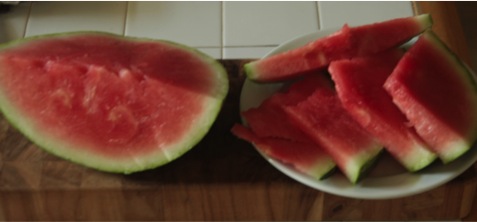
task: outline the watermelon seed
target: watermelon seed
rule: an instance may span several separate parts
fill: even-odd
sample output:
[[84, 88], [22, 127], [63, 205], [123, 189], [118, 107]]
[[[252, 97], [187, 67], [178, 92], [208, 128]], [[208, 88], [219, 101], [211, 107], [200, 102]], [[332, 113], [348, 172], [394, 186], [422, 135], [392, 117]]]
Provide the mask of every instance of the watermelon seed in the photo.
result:
[[139, 74], [136, 74], [137, 70], [136, 72], [131, 71], [131, 69], [122, 68], [117, 74], [117, 76], [121, 79], [125, 80], [125, 81], [129, 80], [130, 81], [136, 80], [137, 82], [141, 82], [145, 80], [144, 76]]
[[129, 79], [133, 78], [133, 76], [130, 70], [126, 69], [121, 69], [118, 74], [118, 76], [122, 79]]

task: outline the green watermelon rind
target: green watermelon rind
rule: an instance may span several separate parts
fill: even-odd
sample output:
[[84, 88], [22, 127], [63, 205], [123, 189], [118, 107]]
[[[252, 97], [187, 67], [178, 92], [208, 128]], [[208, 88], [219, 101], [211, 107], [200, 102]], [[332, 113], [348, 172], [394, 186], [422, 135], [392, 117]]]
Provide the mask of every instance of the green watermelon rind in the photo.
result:
[[375, 144], [373, 147], [369, 147], [361, 152], [353, 155], [353, 159], [346, 162], [345, 168], [343, 172], [351, 183], [356, 184], [363, 178], [366, 176], [369, 171], [379, 158], [384, 151], [383, 147], [379, 144]]
[[[295, 169], [299, 172], [315, 179], [320, 180], [324, 180], [335, 172], [337, 168], [335, 163], [334, 162], [331, 158], [320, 158], [322, 159], [316, 161], [312, 166], [306, 169], [300, 169], [296, 166], [292, 166], [290, 167]], [[291, 164], [293, 163], [286, 163], [279, 159], [270, 156], [266, 151], [261, 144], [252, 142], [252, 144], [259, 152], [265, 159], [270, 159], [270, 158], [274, 160], [287, 165]]]
[[251, 62], [244, 65], [244, 67], [245, 75], [246, 73], [247, 78], [251, 79], [255, 79], [256, 77], [256, 72], [254, 68], [254, 64], [256, 63], [253, 62]]
[[[474, 75], [467, 66], [434, 32], [428, 29], [422, 36], [432, 43], [434, 43], [437, 48], [442, 51], [447, 58], [459, 71], [455, 73], [459, 73], [461, 78], [464, 78], [468, 81], [462, 81], [469, 84], [467, 89], [473, 90], [474, 97], [472, 98], [476, 99], [475, 104], [477, 104], [477, 83]], [[472, 124], [474, 126], [473, 130], [468, 133], [463, 140], [457, 141], [452, 141], [453, 145], [449, 146], [454, 148], [445, 152], [438, 155], [445, 164], [446, 164], [451, 162], [458, 158], [468, 151], [474, 144], [477, 139], [477, 117], [476, 122]], [[474, 109], [477, 110], [477, 105]]]
[[434, 22], [431, 15], [429, 14], [423, 14], [413, 17], [419, 22], [416, 22], [422, 26], [420, 27], [424, 29], [423, 30], [421, 33], [425, 32], [427, 30], [431, 29], [431, 26], [432, 28]]
[[11, 104], [2, 91], [0, 89], [0, 110], [9, 123], [25, 135], [31, 141], [47, 152], [75, 163], [99, 170], [107, 172], [128, 174], [155, 168], [166, 164], [178, 158], [191, 149], [204, 138], [212, 126], [220, 111], [229, 89], [228, 76], [223, 66], [216, 60], [194, 48], [181, 44], [170, 41], [131, 37], [127, 37], [105, 32], [87, 31], [82, 31], [78, 32], [72, 32], [58, 33], [29, 37], [0, 44], [0, 52], [7, 49], [35, 40], [46, 38], [59, 38], [85, 34], [109, 36], [115, 38], [127, 41], [156, 42], [168, 44], [189, 52], [210, 66], [212, 70], [215, 70], [215, 76], [217, 83], [217, 88], [214, 93], [215, 97], [210, 98], [203, 104], [208, 104], [203, 113], [196, 123], [191, 123], [190, 133], [185, 134], [188, 135], [177, 143], [168, 147], [166, 152], [159, 150], [149, 154], [126, 159], [116, 159], [81, 151], [80, 147], [76, 147], [67, 142], [58, 140], [43, 134], [41, 129], [36, 129], [25, 117], [18, 108]]
[[332, 159], [328, 158], [329, 159], [322, 159], [321, 161], [313, 165], [307, 172], [308, 175], [319, 180], [321, 180], [325, 179], [331, 175], [336, 171], [336, 165]]
[[424, 169], [432, 164], [437, 159], [437, 155], [426, 147], [424, 147], [418, 144], [416, 144], [414, 148], [413, 147], [411, 152], [407, 153], [405, 158], [397, 159], [409, 172], [417, 172]]
[[415, 19], [419, 21], [421, 21], [417, 23], [421, 24], [422, 27], [431, 27], [433, 24], [433, 20], [431, 15], [429, 14], [421, 14], [419, 15], [414, 16]]

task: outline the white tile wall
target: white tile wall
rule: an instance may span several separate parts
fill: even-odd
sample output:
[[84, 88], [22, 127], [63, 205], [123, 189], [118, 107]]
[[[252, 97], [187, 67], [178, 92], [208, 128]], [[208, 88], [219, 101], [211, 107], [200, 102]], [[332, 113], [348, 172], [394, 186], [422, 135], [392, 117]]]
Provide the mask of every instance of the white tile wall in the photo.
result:
[[301, 35], [319, 30], [316, 2], [224, 2], [224, 42], [225, 46], [244, 46], [267, 45], [276, 45], [298, 35]]
[[96, 31], [104, 31], [119, 34], [123, 34], [124, 28], [124, 22], [126, 15], [126, 2], [33, 2], [26, 29], [26, 36], [30, 36], [58, 32], [63, 32], [87, 30]]
[[217, 59], [260, 58], [279, 44], [294, 37], [325, 28], [341, 26], [345, 23], [356, 25], [400, 17], [413, 15], [411, 3], [407, 1], [402, 2], [316, 2], [312, 1], [300, 2], [171, 2], [55, 2], [23, 2], [16, 6], [8, 13], [0, 14], [0, 43], [27, 36], [58, 32], [87, 30], [104, 31], [123, 35], [171, 40], [195, 47]]
[[0, 14], [0, 43], [15, 39], [22, 38], [25, 33], [25, 29], [28, 17], [30, 10], [31, 3], [24, 3], [26, 4], [21, 4], [12, 8], [10, 12], [4, 14]]
[[223, 54], [224, 58], [231, 59], [255, 58], [261, 58], [274, 48], [275, 46], [259, 46], [255, 47], [224, 47], [223, 52]]
[[128, 8], [128, 14], [126, 22], [126, 35], [133, 36], [156, 38], [172, 40], [195, 47], [221, 47], [221, 2], [167, 2], [130, 2]]
[[346, 23], [351, 26], [366, 24], [396, 18], [409, 16], [413, 15], [412, 5], [408, 2], [402, 1], [391, 1], [387, 2], [371, 1], [366, 2], [360, 1], [348, 2], [350, 1], [341, 1], [337, 2], [333, 1], [324, 1], [322, 2], [318, 2], [319, 15], [320, 19], [320, 25], [322, 29], [340, 27]]

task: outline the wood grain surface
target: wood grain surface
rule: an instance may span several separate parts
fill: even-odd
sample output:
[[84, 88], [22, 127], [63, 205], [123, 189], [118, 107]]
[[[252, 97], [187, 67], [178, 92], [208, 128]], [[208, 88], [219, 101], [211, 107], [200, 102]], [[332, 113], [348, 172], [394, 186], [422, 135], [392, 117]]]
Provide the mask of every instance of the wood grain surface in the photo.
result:
[[[430, 191], [414, 196], [389, 200], [362, 200], [345, 198], [320, 192], [303, 185], [287, 177], [275, 169], [260, 156], [251, 145], [234, 137], [230, 132], [231, 125], [239, 121], [239, 97], [244, 78], [242, 66], [247, 60], [224, 60], [220, 62], [226, 67], [230, 80], [230, 91], [217, 120], [208, 134], [197, 146], [180, 158], [160, 168], [130, 175], [109, 174], [96, 171], [62, 160], [44, 152], [29, 141], [3, 119], [0, 117], [0, 220], [180, 220], [454, 220], [464, 218], [468, 219], [476, 193], [477, 177], [475, 169], [470, 169], [453, 181]], [[458, 27], [455, 20], [449, 21], [447, 13], [454, 13], [449, 8], [448, 3], [419, 3], [414, 4], [417, 13], [432, 12], [435, 24], [439, 24], [435, 31], [455, 50], [465, 58], [466, 50], [455, 35], [459, 31], [449, 31]]]

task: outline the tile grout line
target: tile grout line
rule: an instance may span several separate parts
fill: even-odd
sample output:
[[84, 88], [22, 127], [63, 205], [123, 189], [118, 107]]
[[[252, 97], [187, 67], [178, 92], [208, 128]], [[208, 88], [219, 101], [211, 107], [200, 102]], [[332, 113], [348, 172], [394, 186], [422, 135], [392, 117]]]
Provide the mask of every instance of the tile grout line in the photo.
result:
[[264, 45], [259, 44], [255, 45], [235, 45], [227, 46], [227, 48], [257, 48], [272, 47], [276, 47], [280, 44], [270, 44]]
[[220, 8], [221, 10], [221, 19], [220, 32], [221, 36], [220, 47], [220, 59], [224, 59], [224, 52], [225, 32], [224, 12], [225, 13], [224, 7], [225, 9], [224, 2], [222, 1], [220, 2], [221, 6]]
[[319, 10], [320, 12], [319, 2], [317, 1], [315, 1], [316, 8], [316, 12], [317, 18], [316, 18], [318, 22], [317, 21], [318, 28], [317, 26], [318, 30], [321, 30], [321, 25], [322, 27], [321, 23], [320, 14]]
[[127, 19], [129, 14], [129, 1], [126, 1], [125, 12], [123, 22], [123, 28], [122, 32], [123, 36], [126, 36], [127, 23]]
[[25, 26], [24, 27], [22, 37], [25, 38], [28, 26], [30, 19], [33, 3], [34, 2], [29, 2], [28, 12], [27, 14], [27, 18], [25, 22]]

